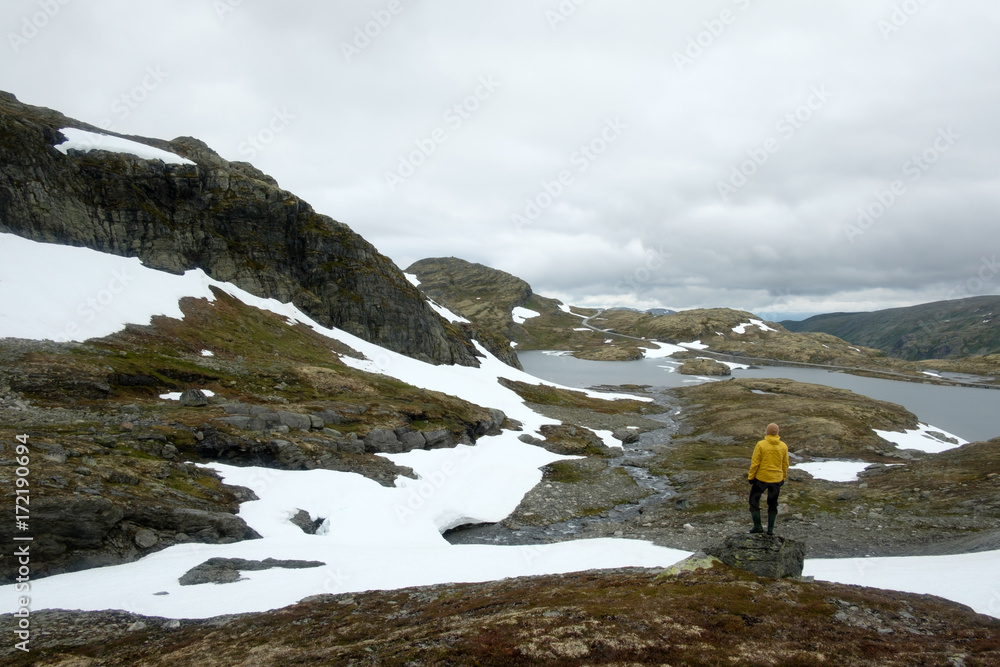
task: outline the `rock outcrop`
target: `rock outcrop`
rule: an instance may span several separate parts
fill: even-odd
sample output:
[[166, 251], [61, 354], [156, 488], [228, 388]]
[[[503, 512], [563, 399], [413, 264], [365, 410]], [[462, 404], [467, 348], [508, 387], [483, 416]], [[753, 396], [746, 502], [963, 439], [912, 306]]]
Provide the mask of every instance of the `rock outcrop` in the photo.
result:
[[435, 313], [419, 292], [388, 259], [346, 225], [314, 211], [310, 205], [279, 186], [275, 180], [247, 163], [226, 161], [199, 140], [187, 137], [166, 141], [136, 137], [130, 139], [177, 154], [196, 164], [169, 164], [118, 152], [69, 150], [66, 156], [54, 147], [66, 139], [59, 130], [68, 126], [98, 133], [100, 129], [50, 110], [22, 104], [11, 94], [0, 92], [0, 230], [38, 241], [88, 247], [106, 253], [141, 258], [146, 266], [176, 273], [199, 267], [216, 280], [228, 281], [256, 295], [291, 302], [325, 326], [335, 326], [390, 349], [432, 362], [477, 365], [476, 351], [466, 335]]
[[802, 543], [776, 535], [740, 533], [728, 536], [721, 544], [714, 545], [704, 550], [708, 555], [713, 556], [730, 566], [740, 568], [761, 576], [776, 578], [801, 576], [805, 557], [805, 548]]
[[532, 289], [528, 283], [506, 272], [453, 257], [421, 259], [405, 270], [417, 276], [420, 290], [430, 298], [472, 322], [456, 324], [478, 340], [493, 354], [509, 365], [521, 369], [520, 363], [509, 341], [522, 337], [523, 332], [512, 316], [512, 310], [518, 306], [524, 306], [532, 296]]
[[712, 359], [702, 358], [698, 358], [685, 361], [677, 372], [687, 375], [716, 376], [727, 376], [732, 374], [729, 367]]
[[250, 560], [238, 558], [227, 558], [218, 557], [209, 559], [188, 571], [178, 579], [179, 584], [183, 586], [211, 583], [220, 584], [236, 582], [242, 578], [241, 571], [259, 571], [277, 568], [290, 569], [302, 569], [322, 567], [327, 564], [320, 561], [290, 560], [281, 560], [270, 558], [262, 560]]

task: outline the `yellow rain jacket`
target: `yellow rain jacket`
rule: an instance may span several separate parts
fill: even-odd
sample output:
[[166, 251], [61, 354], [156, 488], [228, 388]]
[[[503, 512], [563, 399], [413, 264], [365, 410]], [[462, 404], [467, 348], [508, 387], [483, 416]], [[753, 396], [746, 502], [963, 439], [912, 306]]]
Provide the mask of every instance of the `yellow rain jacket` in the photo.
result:
[[767, 435], [764, 440], [759, 441], [755, 447], [747, 480], [757, 479], [763, 482], [774, 483], [785, 481], [789, 464], [787, 445], [781, 441], [779, 435]]

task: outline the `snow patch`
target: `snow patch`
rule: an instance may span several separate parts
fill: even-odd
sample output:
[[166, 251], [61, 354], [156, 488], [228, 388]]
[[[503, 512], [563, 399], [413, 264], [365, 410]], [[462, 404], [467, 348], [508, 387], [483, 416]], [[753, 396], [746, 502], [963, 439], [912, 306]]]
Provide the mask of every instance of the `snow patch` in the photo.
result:
[[67, 154], [72, 149], [87, 152], [94, 150], [102, 150], [112, 152], [130, 154], [142, 159], [153, 160], [159, 160], [167, 164], [196, 165], [193, 161], [179, 156], [174, 153], [134, 141], [118, 137], [91, 132], [75, 128], [62, 128], [60, 131], [68, 140], [54, 147], [63, 154]]
[[858, 480], [858, 474], [871, 464], [863, 461], [839, 460], [819, 461], [795, 464], [788, 469], [797, 469], [807, 471], [813, 478], [834, 482], [850, 482]]
[[749, 327], [754, 326], [758, 327], [761, 331], [776, 331], [776, 330], [764, 324], [762, 320], [751, 318], [749, 322], [741, 324], [732, 328], [733, 333], [742, 334], [746, 333], [746, 329]]
[[421, 283], [417, 276], [415, 274], [407, 273], [403, 274], [410, 283], [418, 288]]
[[[938, 453], [965, 445], [968, 441], [935, 427], [920, 423], [917, 429], [909, 430], [903, 432], [872, 430], [881, 438], [895, 444], [902, 449], [913, 449], [928, 453]], [[951, 438], [956, 442], [948, 442]]]
[[[183, 392], [170, 392], [168, 393], [160, 394], [158, 398], [165, 400], [179, 400]], [[213, 391], [205, 389], [201, 389], [202, 393], [207, 397], [211, 397], [215, 395]]]
[[453, 312], [429, 299], [427, 299], [428, 304], [440, 315], [445, 319], [452, 323], [471, 323], [468, 319], [455, 314]]
[[540, 316], [539, 312], [518, 306], [519, 307], [514, 307], [511, 314], [514, 321], [519, 324], [523, 324], [528, 319]]
[[687, 350], [683, 347], [667, 343], [653, 341], [649, 341], [649, 344], [657, 346], [654, 349], [642, 348], [644, 352], [644, 357], [648, 359], [659, 359], [668, 357], [678, 352], [683, 352]]

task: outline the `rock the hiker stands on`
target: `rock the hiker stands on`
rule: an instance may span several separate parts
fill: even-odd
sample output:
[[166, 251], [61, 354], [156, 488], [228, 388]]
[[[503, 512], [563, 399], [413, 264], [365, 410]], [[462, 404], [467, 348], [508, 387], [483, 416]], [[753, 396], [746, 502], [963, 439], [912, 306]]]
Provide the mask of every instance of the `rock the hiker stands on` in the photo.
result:
[[719, 559], [728, 565], [746, 570], [760, 576], [777, 578], [788, 577], [798, 577], [802, 575], [805, 555], [805, 544], [782, 537], [763, 534], [735, 534], [728, 537], [721, 543], [705, 549], [706, 553]]

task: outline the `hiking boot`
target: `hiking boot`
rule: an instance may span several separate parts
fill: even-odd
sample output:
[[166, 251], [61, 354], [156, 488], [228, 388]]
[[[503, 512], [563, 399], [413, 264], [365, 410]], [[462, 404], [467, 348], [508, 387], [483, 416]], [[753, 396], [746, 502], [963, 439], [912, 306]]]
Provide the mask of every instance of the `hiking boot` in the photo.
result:
[[761, 512], [752, 510], [750, 511], [753, 522], [753, 528], [748, 532], [753, 533], [760, 533], [764, 532], [762, 527]]

